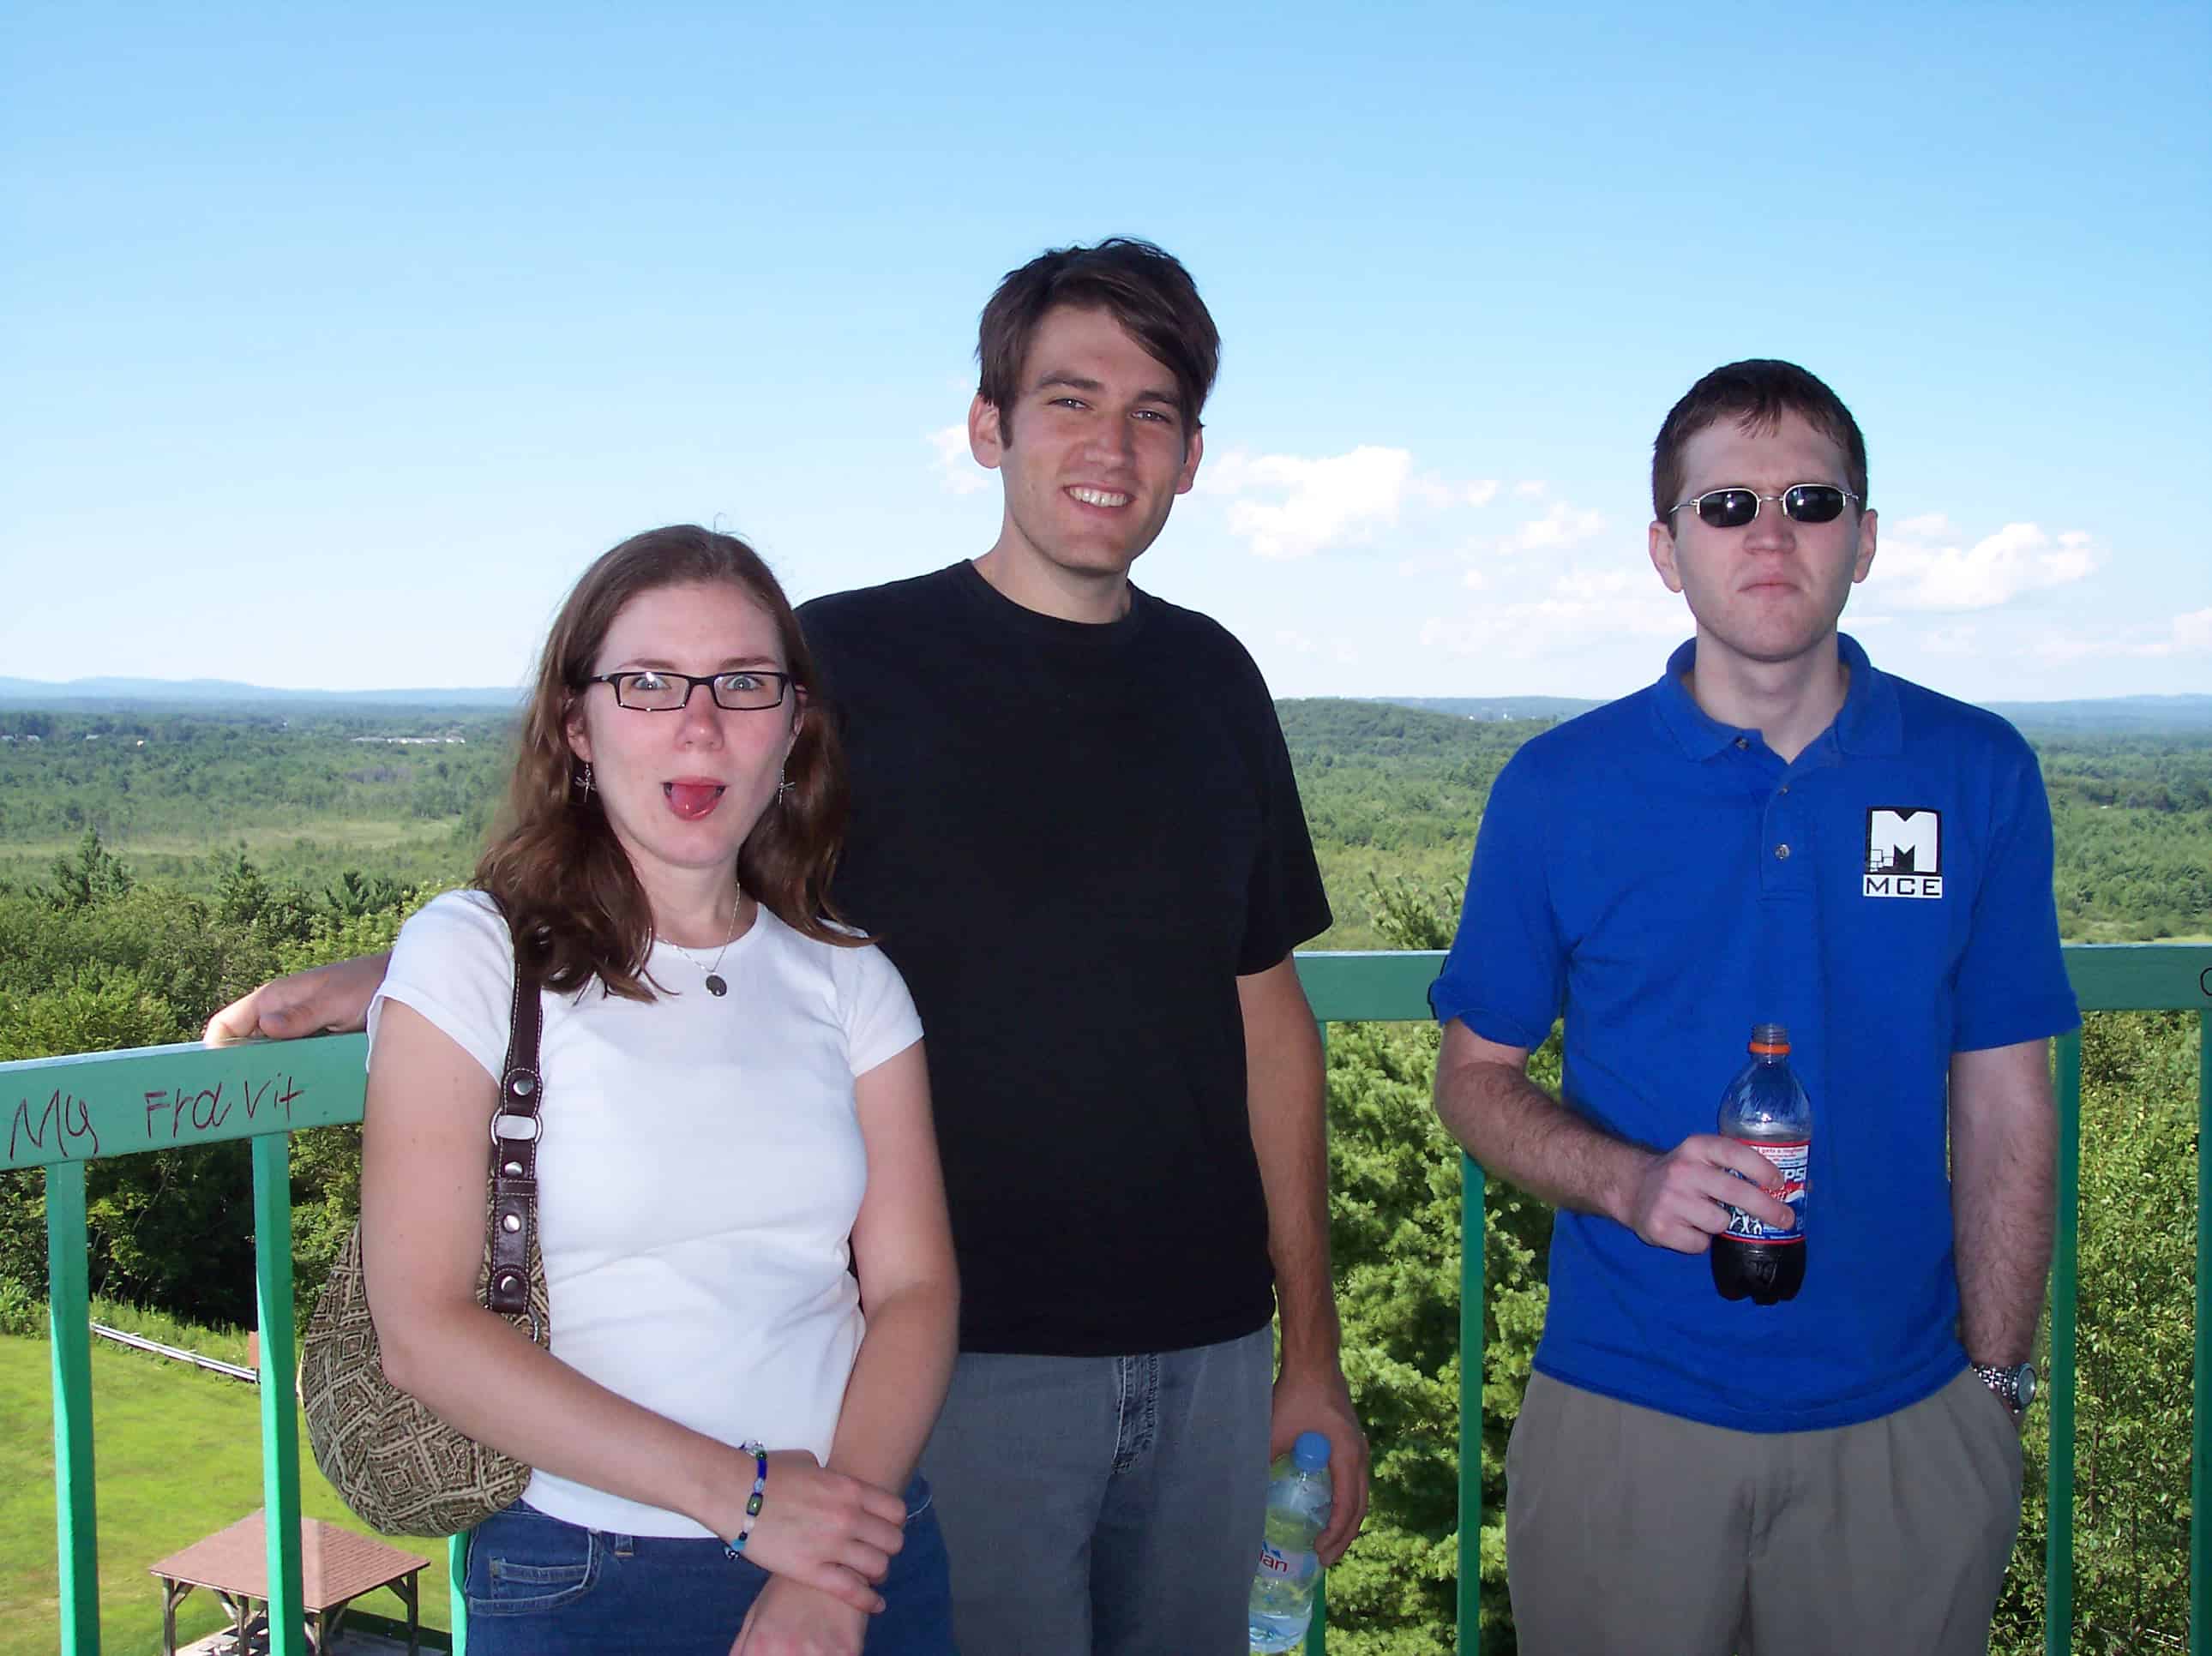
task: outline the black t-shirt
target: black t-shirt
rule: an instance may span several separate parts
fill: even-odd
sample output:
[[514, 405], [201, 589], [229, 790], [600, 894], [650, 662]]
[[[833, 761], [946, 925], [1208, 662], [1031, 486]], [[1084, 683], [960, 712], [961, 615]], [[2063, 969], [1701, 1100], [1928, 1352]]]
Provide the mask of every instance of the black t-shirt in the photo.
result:
[[962, 1283], [962, 1345], [968, 1350], [1081, 1356], [1180, 1349], [1243, 1336], [1273, 1313], [1264, 1203], [1249, 1133], [1237, 978], [1273, 966], [1330, 919], [1280, 731], [1261, 676], [1240, 645], [1213, 621], [1133, 590], [1127, 616], [1104, 626], [1062, 622], [1012, 604], [963, 562], [931, 575], [810, 602], [800, 616], [844, 731], [853, 776], [854, 816], [833, 894], [843, 915], [874, 935], [906, 978], [922, 1020]]

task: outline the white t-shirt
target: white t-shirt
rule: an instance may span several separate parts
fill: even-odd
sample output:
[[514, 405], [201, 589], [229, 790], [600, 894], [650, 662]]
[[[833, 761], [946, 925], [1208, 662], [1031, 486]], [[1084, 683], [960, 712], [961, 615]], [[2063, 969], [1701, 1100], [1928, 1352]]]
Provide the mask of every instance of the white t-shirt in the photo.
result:
[[[719, 962], [729, 993], [715, 998], [703, 986], [705, 954], [656, 944], [647, 968], [664, 992], [650, 1004], [604, 994], [595, 983], [578, 995], [544, 994], [538, 1212], [556, 1356], [622, 1396], [723, 1442], [806, 1448], [825, 1459], [864, 1325], [848, 1243], [867, 1177], [853, 1080], [913, 1045], [922, 1030], [898, 972], [874, 947], [838, 948], [799, 936], [764, 908]], [[514, 965], [508, 931], [488, 895], [470, 890], [438, 896], [404, 926], [368, 1021], [372, 1059], [383, 1001], [403, 1001], [455, 1040], [496, 1080], [507, 1050]], [[525, 1493], [533, 1507], [574, 1524], [623, 1533], [697, 1538], [707, 1533], [688, 1518], [538, 1471]]]

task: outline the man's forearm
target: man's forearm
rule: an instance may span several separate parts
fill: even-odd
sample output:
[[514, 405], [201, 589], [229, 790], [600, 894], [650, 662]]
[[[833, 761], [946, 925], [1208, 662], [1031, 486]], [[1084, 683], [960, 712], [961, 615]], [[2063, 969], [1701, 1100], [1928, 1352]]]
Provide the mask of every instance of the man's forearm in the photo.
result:
[[387, 952], [307, 968], [264, 984], [218, 1011], [205, 1026], [203, 1039], [210, 1046], [255, 1038], [289, 1039], [329, 1032], [343, 1033], [364, 1028], [367, 1012], [388, 969], [390, 956]]
[[1653, 1159], [1653, 1153], [1609, 1135], [1545, 1093], [1520, 1071], [1504, 1063], [1479, 1060], [1453, 1062], [1449, 1045], [1438, 1065], [1436, 1108], [1444, 1125], [1480, 1166], [1553, 1205], [1627, 1222], [1636, 1185]]
[[2015, 1048], [1954, 1055], [1950, 1115], [1954, 1253], [1960, 1296], [1960, 1337], [1970, 1358], [1978, 1363], [2010, 1365], [2028, 1358], [2039, 1319], [2051, 1254], [2055, 1205], [2056, 1113], [2048, 1071], [2047, 1043], [2038, 1041]]
[[1252, 1133], [1267, 1212], [1268, 1251], [1276, 1281], [1285, 1369], [1338, 1363], [1340, 1336], [1329, 1261], [1327, 1193], [1328, 1162], [1322, 1057], [1317, 1033], [1309, 1018], [1302, 1032], [1295, 1027], [1279, 1031], [1257, 1058], [1250, 1080]]
[[1247, 1036], [1248, 1105], [1251, 1133], [1267, 1208], [1268, 1250], [1276, 1281], [1285, 1371], [1318, 1366], [1334, 1372], [1340, 1357], [1340, 1328], [1330, 1268], [1327, 1192], [1328, 1174], [1322, 1052], [1320, 1036], [1290, 961], [1239, 982]]

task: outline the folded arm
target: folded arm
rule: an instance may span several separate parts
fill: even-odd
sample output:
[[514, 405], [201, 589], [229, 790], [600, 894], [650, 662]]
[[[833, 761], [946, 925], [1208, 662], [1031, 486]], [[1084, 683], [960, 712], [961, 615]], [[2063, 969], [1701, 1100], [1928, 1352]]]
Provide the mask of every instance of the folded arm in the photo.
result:
[[[856, 1104], [867, 1156], [867, 1186], [851, 1238], [867, 1326], [845, 1392], [828, 1465], [872, 1486], [903, 1491], [939, 1411], [951, 1379], [957, 1344], [957, 1274], [930, 1107], [923, 1046], [919, 1042], [856, 1079]], [[781, 1577], [765, 1587], [741, 1627], [732, 1656], [782, 1656], [782, 1653], [858, 1653], [864, 1641], [866, 1618], [795, 1577]]]

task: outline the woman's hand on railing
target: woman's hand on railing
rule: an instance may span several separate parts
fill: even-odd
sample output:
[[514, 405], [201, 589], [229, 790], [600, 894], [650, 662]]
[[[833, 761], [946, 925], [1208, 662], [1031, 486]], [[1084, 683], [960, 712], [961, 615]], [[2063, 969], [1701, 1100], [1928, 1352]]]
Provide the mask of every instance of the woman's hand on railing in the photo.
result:
[[[884, 1577], [890, 1556], [903, 1545], [904, 1498], [856, 1478], [823, 1468], [811, 1451], [793, 1449], [769, 1452], [769, 1469], [761, 1507], [750, 1532], [744, 1556], [762, 1568], [821, 1591], [860, 1611], [873, 1612], [884, 1605], [873, 1586]], [[734, 1537], [741, 1522], [750, 1482], [732, 1487], [732, 1510], [717, 1532]]]
[[216, 1046], [254, 1038], [291, 1039], [327, 1033], [350, 1033], [364, 1028], [367, 1011], [386, 973], [390, 955], [380, 954], [305, 969], [265, 983], [216, 1012], [204, 1029], [203, 1043]]

